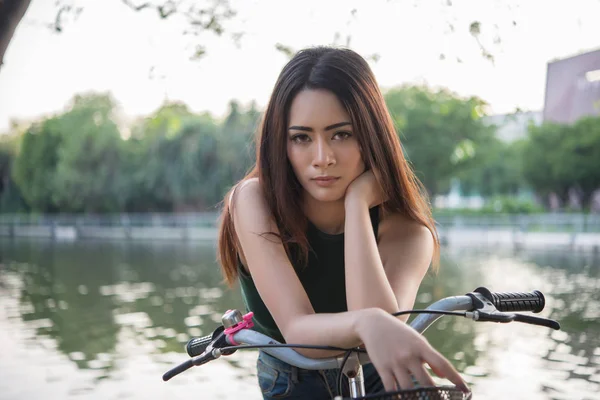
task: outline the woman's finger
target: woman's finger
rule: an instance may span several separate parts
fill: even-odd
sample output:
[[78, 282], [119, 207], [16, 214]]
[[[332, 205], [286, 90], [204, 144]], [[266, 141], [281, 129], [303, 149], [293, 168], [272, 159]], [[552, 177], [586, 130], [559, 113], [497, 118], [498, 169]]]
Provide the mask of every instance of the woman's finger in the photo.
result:
[[424, 366], [420, 363], [414, 363], [409, 366], [410, 371], [414, 377], [418, 382], [420, 386], [424, 387], [431, 386], [435, 386], [434, 382], [430, 375], [426, 371]]
[[400, 387], [400, 389], [409, 389], [414, 388], [414, 383], [410, 376], [409, 372], [404, 366], [399, 366], [394, 369], [394, 373], [395, 379]]
[[431, 348], [427, 355], [426, 361], [437, 375], [446, 378], [456, 385], [459, 388], [464, 391], [468, 391], [469, 390], [466, 384], [460, 375], [448, 360], [435, 350]]
[[378, 370], [379, 375], [384, 386], [385, 391], [387, 392], [396, 390], [396, 381], [391, 371], [389, 372], [379, 372]]

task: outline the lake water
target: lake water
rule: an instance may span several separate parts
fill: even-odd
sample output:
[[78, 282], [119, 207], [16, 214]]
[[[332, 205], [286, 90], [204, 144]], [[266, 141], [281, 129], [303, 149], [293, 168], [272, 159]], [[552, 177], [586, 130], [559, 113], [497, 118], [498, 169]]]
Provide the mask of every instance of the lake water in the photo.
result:
[[[224, 310], [242, 307], [239, 291], [225, 288], [215, 259], [214, 243], [129, 242], [125, 243], [84, 241], [57, 243], [48, 241], [0, 239], [0, 399], [182, 399], [186, 398], [217, 399], [261, 399], [254, 367], [256, 352], [240, 351], [201, 367], [194, 368], [166, 383], [160, 379], [165, 371], [186, 359], [184, 344], [190, 337], [209, 334], [217, 326]], [[441, 272], [436, 276], [428, 276], [421, 287], [416, 307], [422, 307], [440, 297], [467, 293], [482, 285], [497, 291], [522, 291], [541, 290], [546, 296], [546, 308], [540, 315], [558, 320], [562, 326], [561, 332], [517, 323], [508, 324], [478, 323], [454, 317], [443, 317], [424, 334], [429, 341], [454, 363], [473, 389], [475, 399], [600, 399], [600, 255], [549, 248], [543, 251], [513, 252], [508, 250], [447, 247], [443, 249]]]

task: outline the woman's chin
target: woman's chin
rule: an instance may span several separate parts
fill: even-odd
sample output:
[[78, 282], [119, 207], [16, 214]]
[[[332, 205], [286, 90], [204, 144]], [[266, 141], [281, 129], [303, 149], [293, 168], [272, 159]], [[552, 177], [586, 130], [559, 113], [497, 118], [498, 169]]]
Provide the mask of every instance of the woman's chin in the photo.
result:
[[325, 190], [312, 190], [307, 193], [315, 200], [319, 202], [338, 202], [343, 201], [345, 193], [341, 193], [336, 190]]

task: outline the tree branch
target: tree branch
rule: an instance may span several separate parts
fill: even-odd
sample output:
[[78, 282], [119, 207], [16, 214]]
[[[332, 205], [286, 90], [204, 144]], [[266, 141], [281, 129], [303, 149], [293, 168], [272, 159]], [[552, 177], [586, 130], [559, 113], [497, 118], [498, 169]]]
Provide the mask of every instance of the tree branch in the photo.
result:
[[31, 0], [0, 0], [0, 70], [4, 62], [4, 55], [19, 23], [23, 17], [30, 4]]
[[139, 11], [152, 6], [152, 4], [150, 3], [144, 3], [140, 5], [135, 5], [129, 0], [122, 0], [123, 3], [135, 11]]

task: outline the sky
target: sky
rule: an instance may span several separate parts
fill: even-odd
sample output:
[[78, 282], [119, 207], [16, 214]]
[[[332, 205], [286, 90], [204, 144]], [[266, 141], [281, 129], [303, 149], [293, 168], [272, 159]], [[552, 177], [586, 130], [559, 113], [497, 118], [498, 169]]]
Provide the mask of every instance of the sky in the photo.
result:
[[[128, 118], [150, 114], [166, 100], [184, 102], [195, 112], [209, 111], [217, 117], [224, 116], [232, 98], [246, 104], [255, 99], [260, 108], [266, 104], [276, 79], [288, 58], [274, 48], [278, 42], [297, 50], [311, 45], [345, 44], [345, 37], [351, 36], [349, 47], [366, 57], [377, 53], [380, 59], [370, 64], [381, 87], [385, 89], [404, 84], [427, 84], [433, 87], [445, 87], [462, 96], [477, 96], [488, 102], [492, 114], [512, 112], [516, 110], [542, 110], [547, 62], [600, 48], [600, 0], [509, 0], [501, 1], [485, 0], [329, 0], [230, 0], [238, 15], [225, 23], [226, 32], [221, 38], [208, 33], [195, 39], [182, 34], [187, 25], [182, 19], [159, 20], [151, 11], [134, 12], [118, 0], [71, 0], [85, 7], [76, 19], [70, 18], [61, 33], [53, 33], [46, 25], [54, 20], [57, 11], [54, 0], [34, 0], [18, 28], [4, 58], [5, 64], [0, 71], [0, 132], [8, 131], [11, 119], [33, 120], [62, 111], [76, 93], [91, 91], [110, 91]], [[469, 32], [470, 23], [476, 20], [481, 22], [480, 42], [494, 55], [494, 64], [483, 57], [478, 43]], [[206, 46], [207, 56], [197, 61], [190, 61], [194, 42]], [[238, 45], [229, 36], [235, 32], [243, 33]], [[336, 32], [341, 39], [335, 43]]]

